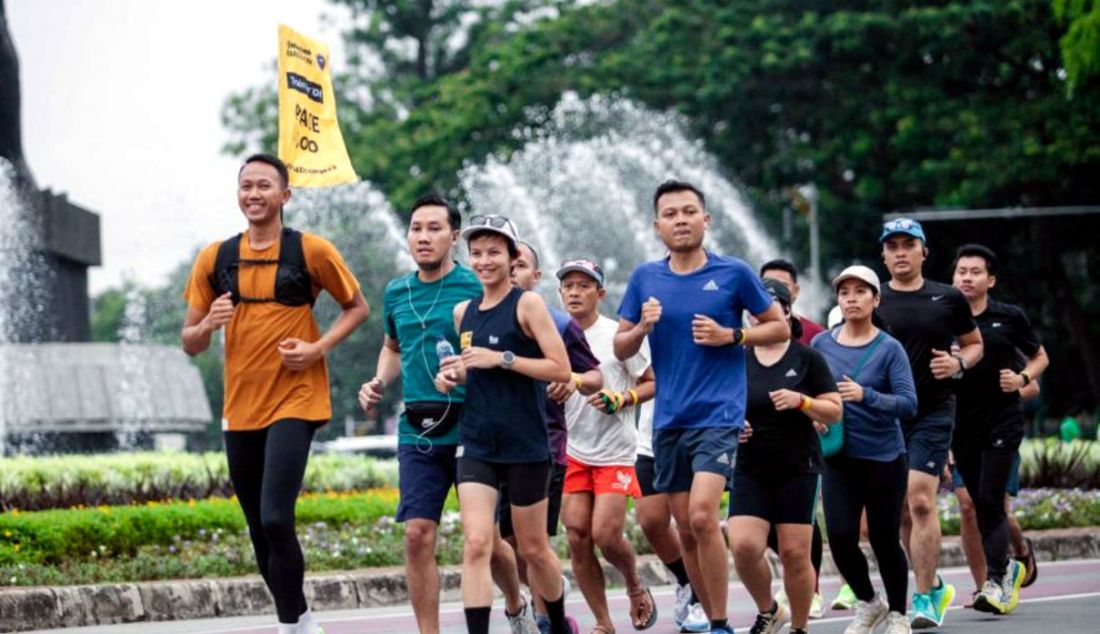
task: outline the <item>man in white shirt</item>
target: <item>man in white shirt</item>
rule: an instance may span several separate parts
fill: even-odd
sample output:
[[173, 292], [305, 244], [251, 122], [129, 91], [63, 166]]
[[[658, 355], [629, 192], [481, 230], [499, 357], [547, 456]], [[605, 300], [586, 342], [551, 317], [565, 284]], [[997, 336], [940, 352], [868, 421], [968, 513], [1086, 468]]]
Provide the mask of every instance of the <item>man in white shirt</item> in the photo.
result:
[[608, 610], [604, 576], [595, 553], [595, 546], [624, 575], [630, 600], [631, 618], [635, 629], [647, 629], [656, 622], [656, 603], [635, 569], [635, 554], [623, 531], [628, 496], [638, 498], [641, 494], [634, 468], [637, 439], [635, 427], [635, 407], [653, 398], [655, 391], [648, 346], [644, 342], [638, 353], [624, 361], [617, 360], [613, 348], [618, 322], [598, 314], [598, 305], [605, 295], [603, 273], [599, 265], [589, 260], [573, 260], [565, 263], [557, 273], [562, 301], [570, 315], [584, 330], [591, 349], [599, 361], [605, 389], [588, 397], [576, 393], [566, 401], [565, 409], [568, 432], [567, 461], [562, 519], [567, 530], [574, 573], [578, 584], [597, 622], [597, 631], [614, 632], [614, 627]]

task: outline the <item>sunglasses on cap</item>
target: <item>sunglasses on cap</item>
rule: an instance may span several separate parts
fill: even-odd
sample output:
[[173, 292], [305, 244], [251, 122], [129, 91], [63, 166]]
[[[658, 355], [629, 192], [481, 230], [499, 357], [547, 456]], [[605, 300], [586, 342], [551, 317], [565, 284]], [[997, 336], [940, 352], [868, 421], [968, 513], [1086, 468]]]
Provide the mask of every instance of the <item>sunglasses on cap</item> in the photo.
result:
[[489, 214], [491, 215], [479, 214], [470, 217], [467, 227], [479, 227], [477, 226], [496, 228], [498, 229], [508, 227], [514, 231], [514, 226], [509, 218], [501, 215]]

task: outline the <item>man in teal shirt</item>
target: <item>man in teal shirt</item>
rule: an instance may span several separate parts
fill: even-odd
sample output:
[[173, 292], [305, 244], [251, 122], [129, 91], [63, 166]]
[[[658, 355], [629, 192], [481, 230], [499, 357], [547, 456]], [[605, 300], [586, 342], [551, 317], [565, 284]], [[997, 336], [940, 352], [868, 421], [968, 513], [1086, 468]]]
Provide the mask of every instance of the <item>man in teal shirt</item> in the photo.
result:
[[399, 421], [399, 505], [396, 520], [406, 523], [405, 532], [407, 584], [420, 633], [434, 633], [439, 631], [439, 580], [435, 552], [437, 530], [445, 501], [456, 477], [456, 448], [459, 442], [459, 421], [464, 394], [462, 385], [446, 395], [436, 390], [433, 381], [439, 367], [440, 350], [445, 354], [460, 349], [454, 326], [453, 306], [481, 294], [481, 285], [473, 271], [453, 260], [453, 251], [459, 236], [461, 215], [443, 198], [432, 195], [420, 198], [413, 206], [407, 234], [409, 250], [417, 265], [417, 271], [395, 278], [387, 285], [384, 295], [385, 337], [373, 379], [362, 385], [358, 401], [368, 412], [380, 402], [384, 390], [401, 376], [405, 409]]

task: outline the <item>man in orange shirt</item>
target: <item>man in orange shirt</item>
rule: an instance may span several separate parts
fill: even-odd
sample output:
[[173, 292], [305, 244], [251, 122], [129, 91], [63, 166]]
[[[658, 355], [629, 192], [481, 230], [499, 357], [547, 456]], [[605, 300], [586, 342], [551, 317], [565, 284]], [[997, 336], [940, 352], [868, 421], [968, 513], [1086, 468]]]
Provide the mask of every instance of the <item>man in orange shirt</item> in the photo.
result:
[[[333, 245], [319, 236], [286, 228], [282, 223], [282, 208], [291, 196], [286, 165], [273, 155], [257, 154], [245, 160], [238, 176], [238, 204], [248, 223], [248, 230], [200, 251], [184, 294], [189, 308], [181, 335], [184, 351], [194, 356], [209, 348], [212, 333], [225, 326], [225, 399], [222, 423], [231, 480], [247, 522], [260, 571], [274, 599], [279, 621], [279, 634], [315, 634], [323, 632], [310, 615], [303, 592], [304, 560], [295, 531], [294, 512], [314, 432], [332, 417], [326, 359], [327, 352], [369, 317], [369, 308], [351, 271]], [[311, 309], [322, 289], [328, 292], [344, 309], [327, 333], [322, 336]]]

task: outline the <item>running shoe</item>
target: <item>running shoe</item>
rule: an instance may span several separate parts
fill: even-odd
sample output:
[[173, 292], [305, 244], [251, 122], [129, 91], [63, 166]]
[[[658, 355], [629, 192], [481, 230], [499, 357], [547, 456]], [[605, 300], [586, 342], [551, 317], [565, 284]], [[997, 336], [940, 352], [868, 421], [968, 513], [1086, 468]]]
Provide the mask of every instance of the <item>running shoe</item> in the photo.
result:
[[540, 614], [536, 614], [536, 626], [540, 634], [550, 634], [551, 630], [551, 623], [548, 615]]
[[877, 594], [870, 602], [856, 601], [855, 606], [855, 618], [844, 631], [844, 634], [872, 634], [875, 628], [886, 620], [889, 609], [888, 604]]
[[1005, 602], [1005, 609], [1002, 614], [1009, 614], [1017, 607], [1020, 597], [1020, 590], [1026, 577], [1026, 568], [1024, 564], [1015, 560], [1010, 560], [1003, 583], [1003, 595]]
[[1004, 614], [1005, 605], [1003, 589], [1001, 585], [991, 580], [987, 580], [983, 585], [981, 590], [975, 598], [973, 606], [976, 611], [994, 614]]
[[935, 610], [930, 593], [914, 593], [912, 598], [911, 621], [911, 625], [912, 629], [920, 629], [938, 627], [940, 620], [940, 616]]
[[883, 634], [910, 634], [912, 630], [907, 616], [902, 613], [892, 611], [888, 613], [885, 623], [886, 623]]
[[776, 634], [790, 619], [790, 614], [786, 607], [778, 603], [775, 603], [773, 612], [767, 613], [758, 613], [754, 624], [750, 630], [750, 634]]
[[511, 634], [539, 634], [540, 630], [531, 616], [530, 603], [526, 598], [520, 610], [515, 615], [511, 615], [504, 611], [509, 625]]
[[1038, 573], [1037, 562], [1033, 544], [1030, 538], [1025, 537], [1024, 540], [1027, 545], [1028, 550], [1026, 555], [1022, 557], [1017, 557], [1016, 560], [1024, 564], [1026, 571], [1021, 587], [1028, 587], [1034, 583], [1037, 578]]
[[851, 610], [856, 604], [858, 600], [850, 586], [845, 583], [839, 590], [837, 596], [832, 600], [831, 608], [839, 610]]
[[940, 621], [937, 625], [942, 625], [944, 615], [954, 599], [956, 592], [955, 587], [951, 584], [945, 583], [941, 577], [937, 574], [937, 585], [932, 588], [930, 592], [932, 603], [939, 615]]
[[817, 619], [823, 617], [825, 612], [823, 596], [819, 593], [815, 592], [812, 598], [808, 617], [812, 619]]
[[736, 634], [732, 626], [728, 624], [716, 627], [709, 629], [710, 634]]
[[687, 618], [691, 606], [692, 592], [691, 584], [677, 585], [675, 596], [674, 612], [673, 613], [675, 622], [678, 627], [682, 625]]
[[680, 624], [680, 632], [685, 634], [692, 633], [705, 633], [711, 631], [710, 621], [700, 603], [696, 602], [689, 607], [687, 618]]

